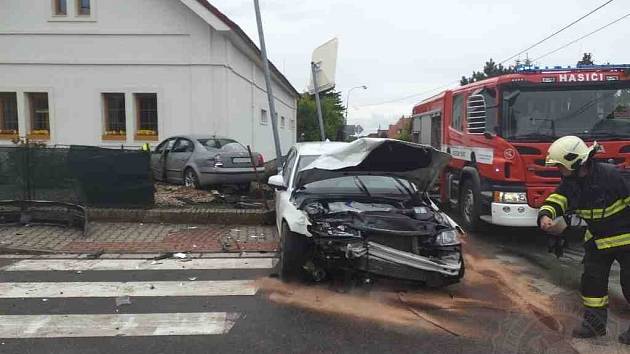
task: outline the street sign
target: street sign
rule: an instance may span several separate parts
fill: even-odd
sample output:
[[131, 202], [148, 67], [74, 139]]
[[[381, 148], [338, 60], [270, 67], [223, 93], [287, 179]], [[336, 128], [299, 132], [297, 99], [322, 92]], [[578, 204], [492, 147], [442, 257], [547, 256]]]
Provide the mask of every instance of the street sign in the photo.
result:
[[[334, 88], [335, 86], [336, 67], [337, 63], [338, 39], [334, 38], [315, 49], [312, 56], [312, 63], [316, 67], [315, 70], [317, 76], [316, 80], [318, 88], [318, 92], [324, 92]], [[310, 94], [315, 94], [313, 74], [311, 74], [310, 82], [308, 86], [308, 90]]]

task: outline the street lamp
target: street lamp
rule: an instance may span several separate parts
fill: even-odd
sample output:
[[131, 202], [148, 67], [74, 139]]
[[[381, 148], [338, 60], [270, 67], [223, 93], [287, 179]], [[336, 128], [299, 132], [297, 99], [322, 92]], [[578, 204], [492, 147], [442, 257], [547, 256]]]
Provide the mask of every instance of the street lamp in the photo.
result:
[[360, 88], [367, 90], [368, 87], [364, 85], [360, 85], [362, 86], [357, 86], [350, 89], [349, 90], [347, 96], [346, 106], [345, 115], [345, 125], [347, 125], [348, 110], [349, 104], [350, 95], [353, 90]]

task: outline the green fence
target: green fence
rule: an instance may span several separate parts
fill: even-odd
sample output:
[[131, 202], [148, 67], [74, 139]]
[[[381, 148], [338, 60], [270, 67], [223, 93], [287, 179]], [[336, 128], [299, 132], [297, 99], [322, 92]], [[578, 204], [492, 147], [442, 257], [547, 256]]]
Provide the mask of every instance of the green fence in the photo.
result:
[[0, 147], [0, 200], [40, 200], [62, 202], [98, 207], [133, 207], [140, 208], [149, 207], [154, 204], [153, 188], [150, 165], [150, 157], [145, 151], [110, 149], [86, 146], [72, 146], [65, 148], [47, 148], [25, 145], [13, 147]]

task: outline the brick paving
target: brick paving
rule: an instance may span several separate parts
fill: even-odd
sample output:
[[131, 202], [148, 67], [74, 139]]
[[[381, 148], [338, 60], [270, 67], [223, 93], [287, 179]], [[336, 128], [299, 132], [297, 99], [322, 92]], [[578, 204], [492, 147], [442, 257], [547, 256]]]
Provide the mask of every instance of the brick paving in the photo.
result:
[[166, 252], [236, 252], [273, 251], [277, 250], [277, 236], [274, 226], [230, 225], [192, 225], [140, 223], [117, 223], [91, 222], [86, 237], [80, 230], [51, 226], [10, 226], [0, 227], [0, 249], [68, 253], [91, 253], [102, 251], [109, 253], [143, 253]]

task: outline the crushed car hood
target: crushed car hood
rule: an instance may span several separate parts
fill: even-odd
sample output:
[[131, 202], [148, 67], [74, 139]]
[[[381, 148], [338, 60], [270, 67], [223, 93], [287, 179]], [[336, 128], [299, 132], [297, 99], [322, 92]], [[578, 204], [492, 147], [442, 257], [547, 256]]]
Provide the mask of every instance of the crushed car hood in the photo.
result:
[[415, 183], [419, 191], [428, 191], [450, 160], [450, 155], [428, 146], [391, 139], [367, 138], [361, 138], [334, 151], [322, 155], [312, 163], [299, 171], [296, 181], [297, 188], [313, 182], [350, 175], [375, 175], [401, 177]]

